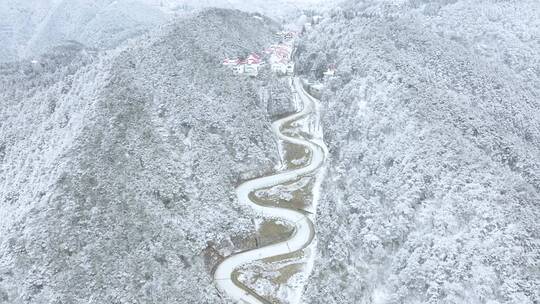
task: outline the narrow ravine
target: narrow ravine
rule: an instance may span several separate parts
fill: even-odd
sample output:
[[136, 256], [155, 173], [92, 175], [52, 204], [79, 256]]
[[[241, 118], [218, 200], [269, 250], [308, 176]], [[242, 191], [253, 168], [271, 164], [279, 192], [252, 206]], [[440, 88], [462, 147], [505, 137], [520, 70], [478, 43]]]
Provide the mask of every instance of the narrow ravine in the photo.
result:
[[240, 303], [260, 304], [261, 303], [270, 303], [233, 278], [232, 273], [241, 266], [251, 262], [303, 250], [313, 242], [315, 233], [312, 214], [290, 209], [261, 204], [250, 199], [250, 194], [257, 190], [274, 186], [293, 181], [304, 176], [315, 172], [323, 166], [326, 156], [326, 149], [323, 144], [301, 138], [287, 136], [282, 133], [282, 126], [310, 115], [318, 115], [316, 100], [305, 91], [300, 79], [296, 77], [291, 82], [291, 87], [295, 98], [300, 99], [302, 106], [302, 111], [276, 121], [272, 125], [273, 130], [284, 143], [296, 144], [311, 150], [311, 159], [307, 165], [293, 170], [284, 171], [271, 175], [250, 180], [237, 187], [236, 191], [239, 202], [250, 207], [262, 218], [285, 221], [294, 229], [290, 238], [285, 241], [254, 249], [234, 254], [225, 259], [216, 269], [214, 276], [216, 285], [221, 293], [233, 301]]

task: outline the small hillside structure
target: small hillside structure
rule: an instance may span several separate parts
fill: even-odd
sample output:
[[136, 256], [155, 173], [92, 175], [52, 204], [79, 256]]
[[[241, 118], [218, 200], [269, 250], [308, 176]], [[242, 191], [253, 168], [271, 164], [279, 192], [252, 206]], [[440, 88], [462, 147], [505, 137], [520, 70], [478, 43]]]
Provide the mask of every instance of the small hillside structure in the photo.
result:
[[279, 31], [281, 32], [277, 32], [276, 35], [278, 37], [285, 40], [291, 40], [298, 36], [298, 33], [293, 31]]
[[243, 74], [245, 70], [245, 66], [243, 64], [241, 65], [237, 65], [232, 68], [233, 73], [238, 75]]
[[260, 65], [258, 64], [245, 64], [244, 67], [244, 73], [249, 76], [255, 77], [258, 76], [259, 71], [260, 69]]
[[335, 76], [335, 75], [337, 71], [335, 64], [332, 64], [328, 66], [328, 69], [322, 74], [326, 77], [331, 77]]
[[279, 75], [286, 75], [287, 71], [287, 67], [286, 63], [280, 62], [275, 62], [277, 63], [273, 63], [271, 67], [272, 72]]
[[286, 67], [286, 74], [290, 76], [294, 75], [295, 66], [294, 62], [289, 62]]

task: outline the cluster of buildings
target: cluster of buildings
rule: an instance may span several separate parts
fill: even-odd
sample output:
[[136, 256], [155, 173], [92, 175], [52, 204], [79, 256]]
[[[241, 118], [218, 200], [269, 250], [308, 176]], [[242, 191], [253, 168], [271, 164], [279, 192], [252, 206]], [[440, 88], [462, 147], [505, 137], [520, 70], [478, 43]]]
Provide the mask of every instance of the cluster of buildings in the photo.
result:
[[240, 75], [244, 74], [248, 76], [256, 77], [258, 74], [261, 67], [264, 63], [260, 55], [255, 53], [251, 53], [246, 59], [241, 59], [237, 58], [233, 59], [226, 58], [223, 62], [223, 65], [231, 69], [234, 74]]
[[[278, 75], [292, 75], [294, 72], [294, 62], [292, 62], [292, 55], [294, 48], [294, 39], [298, 34], [295, 32], [289, 32], [283, 31], [275, 34], [281, 38], [283, 42], [271, 46], [264, 51], [266, 58], [271, 66], [271, 70]], [[262, 56], [256, 53], [252, 53], [245, 59], [236, 58], [232, 59], [228, 58], [224, 59], [223, 65], [231, 69], [232, 72], [237, 75], [245, 75], [253, 77], [257, 76], [260, 70], [265, 64]]]
[[271, 70], [275, 73], [279, 75], [292, 75], [294, 72], [294, 62], [292, 62], [292, 54], [294, 47], [292, 41], [286, 43], [282, 43], [270, 46], [265, 52], [269, 55], [269, 61], [271, 65]]
[[[258, 76], [260, 70], [268, 62], [273, 73], [283, 76], [286, 75], [293, 75], [295, 70], [295, 63], [292, 61], [294, 48], [294, 40], [299, 34], [299, 32], [291, 31], [280, 31], [275, 34], [281, 41], [280, 43], [272, 45], [264, 51], [264, 57], [256, 53], [252, 53], [244, 59], [238, 58], [231, 59], [227, 58], [223, 61], [223, 65], [227, 67], [236, 75], [244, 75], [254, 77]], [[337, 70], [335, 64], [330, 64], [324, 74], [325, 77], [331, 77], [335, 76]], [[319, 23], [323, 18], [320, 16], [312, 16], [310, 22], [305, 24], [303, 30], [305, 30], [305, 26]]]

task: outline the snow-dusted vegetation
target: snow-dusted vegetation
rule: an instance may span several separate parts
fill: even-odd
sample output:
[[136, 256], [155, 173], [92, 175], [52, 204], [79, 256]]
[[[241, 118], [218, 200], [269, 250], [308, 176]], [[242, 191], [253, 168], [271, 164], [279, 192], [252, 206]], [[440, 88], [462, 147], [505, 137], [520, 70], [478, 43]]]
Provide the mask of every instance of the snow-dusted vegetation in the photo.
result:
[[[419, 303], [540, 304], [540, 2], [536, 0], [185, 0], [0, 0], [0, 304], [67, 303], [227, 303], [226, 296], [249, 299], [250, 303], [271, 302], [322, 304], [414, 304]], [[235, 187], [299, 171], [305, 171], [316, 161], [326, 174], [255, 187], [240, 193], [245, 204], [239, 204]], [[224, 58], [248, 63], [256, 57], [257, 73], [242, 73], [224, 66]], [[323, 147], [322, 134], [330, 152], [326, 160], [293, 139], [301, 136]], [[307, 90], [322, 101], [303, 109], [297, 98], [302, 77]], [[273, 66], [272, 51], [286, 46], [286, 66]], [[304, 225], [288, 223], [287, 216], [305, 210]], [[271, 122], [291, 115], [300, 117], [272, 130]], [[292, 87], [283, 75], [298, 75]], [[218, 266], [234, 261], [220, 273]], [[297, 210], [282, 212], [272, 206]], [[316, 3], [316, 10], [303, 10]]]
[[336, 77], [327, 77], [323, 94], [325, 139], [331, 151], [328, 176], [323, 185], [317, 220], [319, 257], [305, 297], [305, 303], [540, 303], [540, 86], [540, 46], [540, 6], [538, 1], [410, 1], [352, 1], [331, 13], [303, 39], [303, 46], [298, 50], [300, 70], [319, 79], [328, 65], [337, 64]]
[[[261, 174], [273, 167], [277, 161], [277, 148], [270, 127], [270, 115], [266, 110], [273, 99], [261, 98], [261, 81], [233, 77], [227, 69], [221, 67], [221, 58], [247, 50], [258, 50], [269, 44], [277, 27], [271, 21], [235, 11], [213, 9], [171, 24], [158, 36], [145, 36], [122, 48], [103, 54], [75, 43], [57, 48], [36, 60], [4, 64], [0, 68], [0, 242], [0, 303], [220, 303], [211, 278], [218, 248], [233, 247], [235, 239], [249, 235], [253, 225], [248, 214], [236, 202], [234, 187], [240, 178]], [[277, 84], [266, 84], [266, 96], [272, 96]], [[274, 108], [272, 115], [281, 114]]]

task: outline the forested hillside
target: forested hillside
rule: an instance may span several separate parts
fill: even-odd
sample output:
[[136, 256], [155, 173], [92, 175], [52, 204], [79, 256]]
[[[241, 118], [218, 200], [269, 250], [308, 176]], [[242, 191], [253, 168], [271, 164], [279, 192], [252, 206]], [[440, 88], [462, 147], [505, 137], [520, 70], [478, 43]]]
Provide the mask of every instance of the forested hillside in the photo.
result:
[[0, 65], [0, 225], [0, 303], [221, 303], [211, 279], [212, 260], [207, 257], [215, 244], [230, 246], [230, 237], [249, 235], [252, 224], [246, 212], [237, 204], [234, 189], [240, 176], [248, 177], [270, 169], [277, 161], [277, 149], [270, 128], [269, 100], [260, 100], [260, 83], [250, 79], [234, 77], [220, 65], [224, 57], [264, 49], [277, 29], [271, 21], [235, 11], [213, 9], [167, 26], [159, 37], [145, 36], [125, 47], [103, 54], [75, 43], [57, 48], [33, 62], [25, 61]]
[[[325, 139], [331, 151], [328, 175], [321, 191], [318, 221], [319, 256], [304, 300], [309, 303], [540, 303], [540, 204], [540, 48], [538, 44], [540, 33], [540, 6], [538, 1], [412, 1], [382, 1], [351, 1], [330, 14], [304, 38], [298, 51], [300, 71], [325, 82], [323, 97]], [[337, 64], [337, 76], [322, 80], [322, 73], [329, 64]]]

